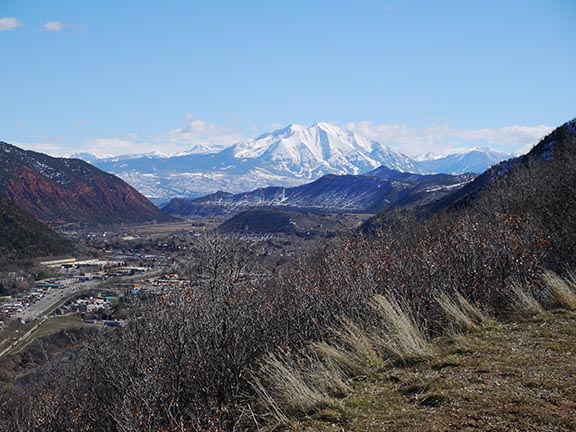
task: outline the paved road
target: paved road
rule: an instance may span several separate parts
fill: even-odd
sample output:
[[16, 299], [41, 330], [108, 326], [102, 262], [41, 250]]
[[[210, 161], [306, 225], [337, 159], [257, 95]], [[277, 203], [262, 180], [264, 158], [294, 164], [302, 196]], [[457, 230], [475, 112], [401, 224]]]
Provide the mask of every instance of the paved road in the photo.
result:
[[43, 297], [35, 303], [25, 308], [21, 311], [13, 315], [13, 318], [20, 320], [23, 319], [28, 322], [33, 320], [47, 311], [55, 305], [65, 299], [73, 296], [81, 291], [94, 288], [98, 285], [99, 281], [92, 281], [81, 282], [70, 279], [59, 281], [64, 286], [61, 288], [51, 288], [47, 295]]

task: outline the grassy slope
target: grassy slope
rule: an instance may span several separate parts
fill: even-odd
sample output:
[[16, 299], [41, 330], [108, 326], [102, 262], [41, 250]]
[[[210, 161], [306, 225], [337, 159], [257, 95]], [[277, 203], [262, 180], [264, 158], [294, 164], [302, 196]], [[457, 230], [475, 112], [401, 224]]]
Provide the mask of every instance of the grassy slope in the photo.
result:
[[546, 313], [530, 320], [499, 325], [460, 337], [438, 341], [439, 354], [430, 360], [406, 367], [394, 367], [365, 380], [354, 383], [354, 392], [342, 402], [340, 409], [323, 411], [290, 426], [288, 430], [301, 431], [477, 431], [576, 431], [576, 313]]

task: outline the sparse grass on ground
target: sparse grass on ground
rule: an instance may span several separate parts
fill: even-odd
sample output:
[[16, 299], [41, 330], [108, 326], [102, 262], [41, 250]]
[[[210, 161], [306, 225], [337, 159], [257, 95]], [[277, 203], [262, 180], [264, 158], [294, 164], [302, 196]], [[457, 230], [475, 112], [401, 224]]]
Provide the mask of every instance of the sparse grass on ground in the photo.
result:
[[311, 431], [576, 431], [576, 313], [555, 311], [506, 324], [489, 326], [462, 336], [448, 337], [436, 342], [437, 354], [418, 363], [402, 367], [386, 367], [374, 376], [354, 382], [352, 393], [339, 404], [317, 412], [304, 419], [290, 423], [285, 429], [301, 432]]
[[79, 315], [65, 315], [63, 316], [51, 317], [42, 324], [36, 331], [33, 336], [33, 339], [36, 339], [56, 333], [62, 330], [72, 329], [76, 328], [87, 327], [91, 324], [86, 324], [80, 317]]
[[10, 354], [17, 353], [21, 351], [37, 339], [54, 334], [62, 330], [79, 328], [89, 326], [77, 315], [66, 315], [68, 316], [52, 317], [45, 320], [35, 320], [27, 324], [27, 327], [23, 327], [19, 332], [20, 335], [27, 334], [27, 332], [39, 323], [41, 324], [35, 330], [20, 341], [5, 354]]

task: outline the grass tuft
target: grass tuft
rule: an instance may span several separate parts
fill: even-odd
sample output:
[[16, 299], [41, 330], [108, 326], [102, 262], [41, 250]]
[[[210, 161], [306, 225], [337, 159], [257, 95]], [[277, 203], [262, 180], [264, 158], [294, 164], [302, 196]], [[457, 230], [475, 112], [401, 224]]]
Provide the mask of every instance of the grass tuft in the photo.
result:
[[334, 396], [343, 396], [349, 389], [336, 371], [326, 366], [317, 359], [306, 357], [301, 357], [294, 359], [270, 353], [261, 360], [257, 372], [252, 373], [251, 384], [262, 407], [261, 411], [266, 412], [267, 422], [272, 422], [278, 424], [286, 424], [291, 416], [308, 415], [323, 409], [338, 407], [338, 403]]
[[376, 295], [370, 305], [377, 315], [381, 324], [381, 328], [375, 330], [373, 339], [378, 346], [388, 355], [397, 360], [408, 362], [416, 360], [430, 356], [433, 352], [432, 346], [428, 341], [423, 332], [402, 306], [396, 300], [390, 300], [380, 295]]
[[457, 290], [454, 295], [450, 296], [446, 293], [443, 292], [437, 295], [436, 300], [446, 315], [453, 320], [457, 327], [467, 330], [473, 330], [487, 324], [491, 321], [480, 309], [473, 305], [460, 293]]
[[542, 305], [538, 302], [531, 292], [524, 288], [519, 283], [514, 281], [510, 285], [510, 292], [513, 311], [519, 315], [532, 316], [540, 314], [544, 312]]
[[334, 337], [336, 343], [329, 348], [320, 346], [316, 347], [323, 356], [329, 361], [334, 361], [341, 367], [354, 375], [364, 375], [383, 366], [383, 361], [375, 349], [371, 337], [361, 328], [349, 319], [341, 318], [336, 326], [329, 329]]
[[542, 281], [546, 284], [550, 298], [551, 303], [556, 307], [564, 308], [570, 310], [576, 310], [576, 280], [574, 274], [570, 274], [566, 279], [564, 279], [555, 273], [547, 270], [541, 277]]

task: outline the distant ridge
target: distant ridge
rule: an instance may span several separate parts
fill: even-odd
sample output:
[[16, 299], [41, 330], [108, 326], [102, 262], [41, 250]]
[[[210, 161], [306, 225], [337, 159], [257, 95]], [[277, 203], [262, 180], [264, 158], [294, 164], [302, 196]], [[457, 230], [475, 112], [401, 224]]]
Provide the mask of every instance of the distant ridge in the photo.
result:
[[168, 213], [178, 216], [206, 216], [216, 214], [231, 214], [250, 209], [269, 208], [295, 210], [295, 209], [326, 212], [342, 211], [347, 212], [367, 212], [372, 213], [398, 205], [419, 205], [439, 198], [464, 185], [476, 176], [472, 174], [465, 174], [457, 176], [446, 174], [420, 174], [404, 173], [384, 167], [380, 167], [364, 175], [327, 175], [308, 184], [290, 188], [274, 187], [262, 188], [238, 194], [220, 192], [195, 199], [175, 198], [162, 209]]
[[457, 153], [438, 158], [420, 161], [420, 165], [430, 172], [457, 174], [465, 172], [471, 172], [479, 174], [483, 172], [490, 167], [498, 163], [513, 157], [513, 155], [496, 151], [486, 148], [476, 148], [463, 153]]
[[553, 130], [526, 154], [515, 158], [509, 159], [493, 166], [464, 187], [454, 192], [431, 204], [427, 211], [433, 213], [449, 208], [466, 206], [475, 200], [477, 195], [483, 190], [493, 184], [498, 180], [504, 178], [515, 169], [529, 164], [534, 161], [552, 159], [554, 155], [572, 155], [576, 154], [576, 118]]

